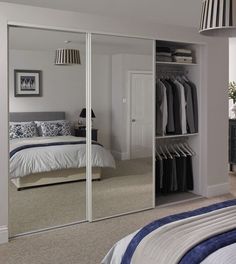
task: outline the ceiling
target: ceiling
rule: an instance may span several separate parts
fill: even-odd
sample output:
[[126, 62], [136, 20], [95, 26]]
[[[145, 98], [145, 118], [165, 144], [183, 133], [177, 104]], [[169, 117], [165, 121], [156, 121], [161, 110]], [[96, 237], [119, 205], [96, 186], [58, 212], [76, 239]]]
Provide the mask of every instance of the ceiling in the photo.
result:
[[154, 21], [169, 24], [191, 27], [199, 27], [200, 14], [201, 8], [201, 0], [127, 0], [11, 0], [1, 1], [0, 2], [5, 2], [50, 8], [62, 10], [74, 11], [112, 17], [121, 18], [136, 18], [142, 21]]

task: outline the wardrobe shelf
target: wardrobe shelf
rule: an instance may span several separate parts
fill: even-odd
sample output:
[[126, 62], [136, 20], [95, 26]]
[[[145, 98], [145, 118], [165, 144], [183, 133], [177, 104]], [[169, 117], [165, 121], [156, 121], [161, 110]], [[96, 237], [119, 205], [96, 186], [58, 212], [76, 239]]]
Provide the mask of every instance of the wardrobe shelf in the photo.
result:
[[187, 134], [173, 135], [168, 135], [160, 136], [156, 136], [156, 139], [163, 139], [176, 138], [187, 137], [196, 136], [199, 134], [197, 133], [190, 133], [192, 134]]
[[185, 66], [196, 66], [199, 64], [195, 63], [186, 63], [172, 62], [168, 62], [156, 61], [156, 64], [163, 65], [173, 65], [178, 66], [176, 65]]

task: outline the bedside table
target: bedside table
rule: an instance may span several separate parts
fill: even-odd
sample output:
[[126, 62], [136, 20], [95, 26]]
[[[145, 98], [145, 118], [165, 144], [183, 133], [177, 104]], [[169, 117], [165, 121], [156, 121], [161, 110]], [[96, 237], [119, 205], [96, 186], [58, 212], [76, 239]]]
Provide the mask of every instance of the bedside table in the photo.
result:
[[[82, 128], [75, 128], [74, 131], [76, 137], [86, 137], [86, 129]], [[98, 129], [92, 128], [91, 134], [92, 140], [97, 141], [98, 133]]]

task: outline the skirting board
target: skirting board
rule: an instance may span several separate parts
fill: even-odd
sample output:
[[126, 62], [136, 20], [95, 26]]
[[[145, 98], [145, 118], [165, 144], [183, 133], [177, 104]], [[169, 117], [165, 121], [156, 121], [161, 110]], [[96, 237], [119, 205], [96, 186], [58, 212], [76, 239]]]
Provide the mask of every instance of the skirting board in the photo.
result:
[[123, 152], [122, 154], [122, 152], [118, 152], [118, 151], [113, 150], [111, 151], [112, 155], [116, 158], [114, 159], [121, 160], [129, 160], [130, 158], [128, 153], [127, 152]]
[[8, 242], [8, 230], [7, 226], [0, 226], [0, 244], [3, 244]]
[[211, 185], [213, 186], [208, 186], [207, 191], [207, 196], [208, 198], [211, 197], [227, 194], [229, 193], [230, 188], [229, 183], [221, 183], [223, 184]]

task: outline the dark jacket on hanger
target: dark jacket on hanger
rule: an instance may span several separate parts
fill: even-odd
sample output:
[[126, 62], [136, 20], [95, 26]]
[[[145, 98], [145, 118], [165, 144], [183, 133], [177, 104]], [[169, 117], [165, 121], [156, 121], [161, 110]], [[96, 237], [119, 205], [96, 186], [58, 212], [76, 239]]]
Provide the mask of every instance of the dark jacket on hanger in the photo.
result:
[[166, 93], [166, 88], [164, 84], [159, 80], [158, 80], [156, 84], [156, 132], [158, 135], [162, 135], [166, 133], [166, 128], [168, 120], [167, 98]]
[[186, 113], [187, 125], [187, 129], [188, 133], [195, 133], [195, 120], [194, 116], [193, 101], [192, 90], [190, 85], [186, 82], [182, 82], [183, 85], [185, 90], [186, 106]]
[[198, 104], [197, 89], [194, 83], [190, 81], [188, 81], [188, 83], [191, 87], [193, 101], [193, 105], [194, 119], [195, 129], [195, 133], [199, 132], [198, 131]]
[[174, 117], [173, 99], [173, 94], [172, 87], [166, 80], [161, 79], [162, 83], [165, 85], [166, 89], [167, 99], [168, 117], [166, 132], [169, 133], [173, 133], [175, 132]]
[[166, 81], [171, 85], [173, 94], [173, 106], [174, 120], [175, 134], [182, 134], [181, 123], [181, 112], [180, 101], [181, 103], [180, 95], [175, 85], [171, 80], [167, 79]]

